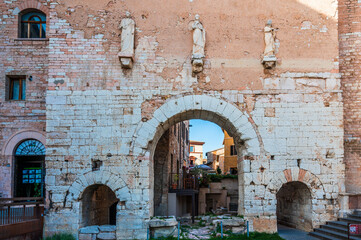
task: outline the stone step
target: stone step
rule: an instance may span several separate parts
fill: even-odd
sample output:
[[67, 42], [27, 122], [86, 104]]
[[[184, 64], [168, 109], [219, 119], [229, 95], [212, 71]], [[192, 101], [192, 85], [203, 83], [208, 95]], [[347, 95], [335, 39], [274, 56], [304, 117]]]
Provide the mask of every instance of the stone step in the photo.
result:
[[318, 232], [336, 239], [343, 240], [349, 240], [347, 239], [355, 240], [360, 238], [352, 237], [348, 238], [348, 237], [347, 233], [342, 233], [335, 231], [322, 228], [318, 228], [320, 229], [315, 229], [315, 232]]
[[340, 233], [347, 234], [347, 226], [340, 226], [325, 224], [327, 225], [323, 225], [322, 224], [321, 229], [326, 229], [332, 231], [338, 232]]
[[361, 210], [354, 210], [353, 215], [356, 215], [361, 216]]
[[361, 219], [359, 218], [355, 218], [351, 216], [350, 217], [344, 218], [339, 218], [339, 222], [340, 221], [351, 223], [361, 224]]
[[314, 229], [314, 232], [310, 232], [309, 235], [319, 239], [326, 239], [326, 240], [330, 239], [334, 239], [341, 240], [346, 239], [357, 240], [361, 239], [361, 236], [351, 236], [349, 239], [347, 235], [347, 231], [348, 223], [357, 223], [358, 220], [354, 218], [350, 217], [346, 218], [340, 218], [339, 221], [330, 221], [326, 222], [326, 225], [321, 225], [319, 229]]
[[349, 217], [356, 219], [360, 219], [361, 221], [361, 214], [354, 214], [356, 213], [349, 215]]
[[339, 240], [336, 238], [334, 238], [328, 235], [318, 232], [310, 232], [309, 235], [315, 238], [325, 240]]
[[344, 228], [347, 230], [347, 227], [348, 223], [343, 221], [329, 221], [325, 223], [328, 225], [332, 225]]

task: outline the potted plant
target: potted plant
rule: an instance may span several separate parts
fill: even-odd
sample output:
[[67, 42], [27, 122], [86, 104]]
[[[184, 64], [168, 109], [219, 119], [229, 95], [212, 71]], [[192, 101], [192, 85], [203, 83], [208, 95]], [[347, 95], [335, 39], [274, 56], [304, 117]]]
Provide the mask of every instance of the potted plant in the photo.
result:
[[173, 189], [177, 189], [178, 184], [179, 176], [178, 174], [175, 174], [173, 179], [172, 188]]

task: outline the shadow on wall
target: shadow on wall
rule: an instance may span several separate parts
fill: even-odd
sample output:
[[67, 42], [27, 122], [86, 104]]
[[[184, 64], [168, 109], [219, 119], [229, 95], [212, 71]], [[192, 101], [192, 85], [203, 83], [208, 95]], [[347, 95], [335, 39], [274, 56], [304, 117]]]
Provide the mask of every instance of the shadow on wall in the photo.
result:
[[81, 201], [82, 207], [82, 212], [81, 227], [87, 226], [100, 225], [116, 225], [116, 209], [118, 201], [114, 192], [110, 188], [105, 185], [99, 185], [98, 184], [87, 187], [83, 194]]
[[312, 198], [311, 193], [307, 186], [303, 183], [295, 181], [296, 182], [291, 182], [285, 183], [277, 193], [277, 222], [280, 224], [299, 229], [307, 232], [312, 231]]

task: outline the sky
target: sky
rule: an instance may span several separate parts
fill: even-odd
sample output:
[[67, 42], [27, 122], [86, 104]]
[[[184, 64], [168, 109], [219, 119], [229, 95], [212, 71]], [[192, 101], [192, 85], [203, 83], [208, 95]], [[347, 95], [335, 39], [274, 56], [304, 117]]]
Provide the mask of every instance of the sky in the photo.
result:
[[224, 135], [221, 128], [218, 125], [208, 121], [200, 120], [196, 119], [194, 120], [190, 120], [190, 140], [205, 142], [203, 146], [203, 151], [204, 153], [203, 157], [206, 158], [206, 152], [214, 150], [223, 147], [223, 141]]

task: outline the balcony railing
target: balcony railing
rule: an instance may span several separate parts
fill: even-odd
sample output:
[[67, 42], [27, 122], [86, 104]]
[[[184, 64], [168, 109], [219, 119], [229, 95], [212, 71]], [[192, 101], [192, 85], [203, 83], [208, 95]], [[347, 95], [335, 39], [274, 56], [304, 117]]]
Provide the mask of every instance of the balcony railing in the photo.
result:
[[171, 189], [192, 189], [197, 190], [199, 189], [197, 176], [196, 176], [192, 174], [180, 174], [172, 173], [171, 175], [170, 173], [169, 185]]
[[0, 239], [7, 239], [13, 237], [30, 233], [35, 233], [40, 239], [41, 235], [43, 226], [43, 220], [44, 206], [42, 206], [44, 202], [43, 198], [0, 198]]

